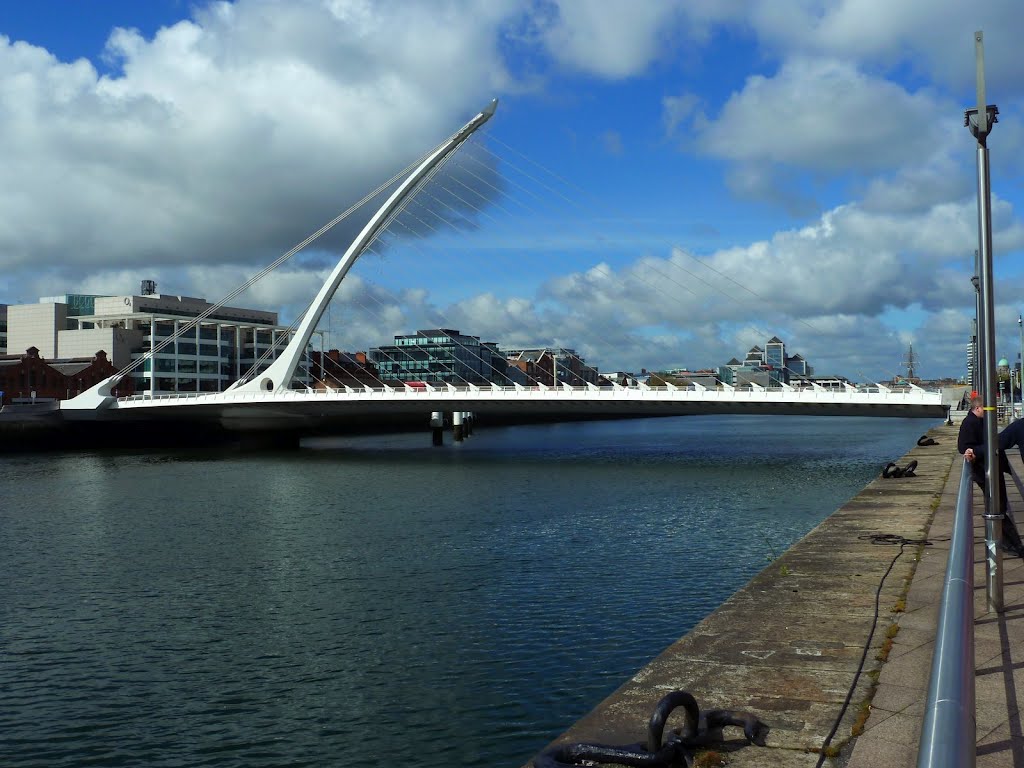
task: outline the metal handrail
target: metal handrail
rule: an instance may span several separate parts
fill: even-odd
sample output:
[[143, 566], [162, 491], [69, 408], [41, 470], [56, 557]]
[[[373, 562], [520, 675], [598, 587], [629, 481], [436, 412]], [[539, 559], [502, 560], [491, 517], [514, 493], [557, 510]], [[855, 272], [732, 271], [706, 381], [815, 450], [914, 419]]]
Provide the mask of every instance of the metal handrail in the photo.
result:
[[950, 550], [942, 596], [928, 693], [918, 755], [917, 768], [971, 768], [975, 767], [976, 739], [974, 638], [974, 574], [972, 501], [973, 493], [969, 463], [964, 461], [956, 509]]

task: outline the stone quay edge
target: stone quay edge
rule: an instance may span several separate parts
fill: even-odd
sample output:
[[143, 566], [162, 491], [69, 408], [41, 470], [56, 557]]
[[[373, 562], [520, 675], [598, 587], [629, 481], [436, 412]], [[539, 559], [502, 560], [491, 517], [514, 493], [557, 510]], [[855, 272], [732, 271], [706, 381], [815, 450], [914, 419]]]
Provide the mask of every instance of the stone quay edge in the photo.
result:
[[[822, 746], [838, 721], [825, 765], [836, 768], [847, 764], [858, 734], [864, 727], [879, 676], [893, 642], [888, 638], [898, 631], [906, 596], [925, 545], [906, 544], [899, 558], [900, 545], [874, 543], [879, 535], [922, 541], [928, 534], [956, 457], [957, 426], [940, 425], [925, 433], [938, 444], [914, 447], [900, 459], [879, 456], [879, 474], [862, 490], [761, 571], [754, 578], [548, 746], [579, 742], [623, 745], [646, 741], [646, 725], [657, 702], [668, 692], [682, 689], [694, 694], [702, 709], [726, 709], [750, 712], [771, 727], [765, 747], [748, 745], [740, 728], [726, 727], [723, 742], [706, 748], [705, 765], [727, 765], [731, 768], [814, 768]], [[882, 467], [894, 460], [902, 468], [915, 459], [918, 463], [914, 477], [882, 478]], [[681, 709], [670, 717], [665, 733], [684, 724]], [[871, 634], [875, 614], [875, 595], [881, 584], [877, 625]], [[934, 636], [934, 617], [930, 626], [909, 629]], [[844, 713], [842, 708], [853, 686], [853, 692]]]

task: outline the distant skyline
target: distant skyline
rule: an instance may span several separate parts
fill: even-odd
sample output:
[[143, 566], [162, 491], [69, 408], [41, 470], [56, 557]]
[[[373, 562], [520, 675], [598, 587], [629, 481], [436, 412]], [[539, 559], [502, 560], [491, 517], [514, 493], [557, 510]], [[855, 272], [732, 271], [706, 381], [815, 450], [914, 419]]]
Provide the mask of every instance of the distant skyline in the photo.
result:
[[[896, 376], [911, 342], [922, 378], [964, 375], [974, 301], [970, 279], [977, 240], [975, 142], [963, 124], [963, 110], [975, 103], [974, 29], [985, 32], [987, 94], [1001, 112], [991, 138], [998, 357], [1016, 361], [1020, 347], [1017, 318], [1024, 305], [1023, 84], [1018, 73], [1016, 33], [1024, 27], [1024, 6], [1015, 1], [746, 0], [637, 2], [633, 0], [238, 0], [232, 3], [176, 0], [39, 0], [5, 6], [0, 26], [0, 303], [19, 303], [61, 293], [133, 293], [150, 277], [162, 292], [219, 299], [451, 132], [494, 97], [501, 101], [476, 150], [451, 172], [497, 173], [494, 186], [472, 174], [484, 196], [452, 227], [415, 227], [377, 245], [347, 280], [329, 316], [331, 346], [362, 350], [399, 334], [441, 325], [511, 346], [546, 344], [572, 347], [601, 370], [715, 367], [776, 334], [823, 373], [874, 381]], [[240, 303], [279, 312], [286, 323], [307, 304], [339, 255], [341, 234], [252, 289]], [[579, 220], [524, 206], [515, 221], [517, 169], [564, 178], [585, 202]]]

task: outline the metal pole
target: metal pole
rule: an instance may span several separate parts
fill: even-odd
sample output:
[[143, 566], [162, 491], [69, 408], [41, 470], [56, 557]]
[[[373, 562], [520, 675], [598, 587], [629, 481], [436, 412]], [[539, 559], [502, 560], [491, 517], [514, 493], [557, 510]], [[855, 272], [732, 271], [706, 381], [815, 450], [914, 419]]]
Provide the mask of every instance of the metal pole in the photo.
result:
[[979, 142], [978, 154], [979, 232], [982, 257], [981, 281], [982, 325], [982, 391], [984, 410], [986, 501], [985, 510], [987, 607], [990, 612], [1001, 612], [1003, 608], [1003, 577], [1000, 552], [998, 545], [1002, 538], [1002, 525], [1003, 511], [1000, 507], [999, 485], [1001, 478], [997, 433], [997, 377], [995, 367], [995, 347], [994, 306], [992, 266], [989, 161], [987, 148]]
[[1020, 354], [1018, 364], [1018, 374], [1017, 378], [1018, 386], [1021, 392], [1021, 416], [1024, 417], [1024, 315], [1019, 314], [1018, 320], [1020, 341]]
[[965, 113], [965, 122], [977, 140], [978, 190], [978, 215], [980, 270], [980, 299], [982, 311], [980, 318], [982, 386], [986, 464], [985, 472], [986, 482], [985, 497], [987, 606], [989, 611], [999, 612], [1003, 611], [1003, 578], [999, 546], [1002, 536], [1003, 511], [1000, 507], [999, 484], [1001, 480], [997, 435], [994, 304], [991, 231], [991, 198], [987, 138], [999, 109], [985, 104], [983, 44], [983, 35], [979, 30], [975, 35], [978, 108]]

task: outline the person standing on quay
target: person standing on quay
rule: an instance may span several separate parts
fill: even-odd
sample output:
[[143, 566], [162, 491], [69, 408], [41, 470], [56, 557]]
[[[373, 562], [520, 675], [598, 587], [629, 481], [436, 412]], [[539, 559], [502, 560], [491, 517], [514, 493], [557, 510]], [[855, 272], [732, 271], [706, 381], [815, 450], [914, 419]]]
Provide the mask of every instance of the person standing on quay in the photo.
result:
[[[984, 415], [983, 399], [975, 394], [970, 401], [970, 410], [961, 424], [958, 436], [958, 450], [971, 465], [973, 481], [984, 491], [986, 487], [986, 469]], [[1007, 493], [1003, 473], [1011, 471], [1003, 450], [1014, 445], [1018, 446], [1024, 459], [1024, 420], [1018, 420], [1006, 428], [999, 436], [999, 469], [998, 474], [1000, 512], [1004, 514], [1002, 547], [1024, 558], [1024, 547], [1013, 519], [1008, 513]]]
[[999, 450], [1003, 452], [1014, 446], [1018, 447], [1023, 462], [1024, 460], [1024, 418], [1020, 418], [1009, 424], [998, 436]]

